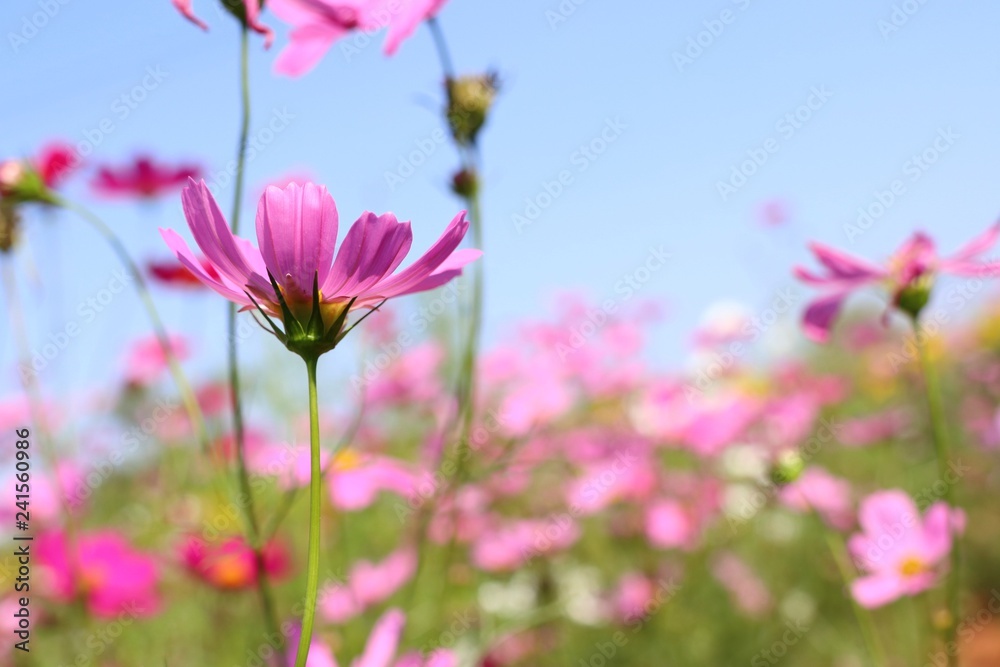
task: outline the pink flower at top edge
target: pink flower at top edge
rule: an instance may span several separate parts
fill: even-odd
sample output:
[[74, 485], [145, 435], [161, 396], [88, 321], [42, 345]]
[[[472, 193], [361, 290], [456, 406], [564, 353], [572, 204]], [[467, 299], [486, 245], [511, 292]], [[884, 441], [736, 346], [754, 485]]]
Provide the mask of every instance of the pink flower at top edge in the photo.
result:
[[[259, 22], [259, 16], [263, 0], [244, 0], [247, 27], [264, 36], [265, 40], [265, 48], [269, 48], [273, 41], [274, 36], [271, 29]], [[194, 0], [170, 0], [175, 8], [188, 20], [203, 30], [208, 30], [209, 26], [195, 14], [192, 5]]]
[[794, 267], [796, 278], [823, 290], [824, 294], [808, 305], [803, 317], [803, 326], [806, 336], [817, 342], [826, 342], [845, 301], [850, 294], [864, 287], [882, 284], [889, 290], [892, 307], [898, 307], [904, 294], [912, 288], [924, 287], [929, 289], [931, 280], [939, 273], [981, 277], [993, 276], [1000, 272], [1000, 262], [983, 261], [981, 256], [991, 248], [1000, 237], [1000, 224], [994, 224], [986, 232], [975, 238], [950, 257], [939, 257], [933, 239], [921, 232], [914, 233], [882, 266], [860, 259], [819, 243], [814, 243], [809, 247], [825, 271], [821, 274], [801, 267]]
[[358, 30], [368, 34], [388, 27], [384, 48], [385, 55], [393, 55], [403, 41], [413, 34], [420, 23], [436, 15], [447, 0], [269, 0], [267, 7], [281, 19], [291, 25], [290, 42], [279, 55], [275, 63], [275, 72], [294, 77], [303, 76], [318, 63], [335, 42]]
[[946, 564], [947, 557], [952, 547], [953, 534], [964, 532], [965, 516], [961, 510], [953, 509], [943, 502], [933, 503], [922, 518], [915, 503], [904, 491], [888, 490], [875, 493], [865, 498], [860, 507], [859, 520], [862, 532], [851, 536], [848, 546], [855, 562], [868, 574], [854, 581], [851, 586], [852, 595], [861, 606], [868, 608], [880, 607], [901, 597], [915, 595], [934, 586]]

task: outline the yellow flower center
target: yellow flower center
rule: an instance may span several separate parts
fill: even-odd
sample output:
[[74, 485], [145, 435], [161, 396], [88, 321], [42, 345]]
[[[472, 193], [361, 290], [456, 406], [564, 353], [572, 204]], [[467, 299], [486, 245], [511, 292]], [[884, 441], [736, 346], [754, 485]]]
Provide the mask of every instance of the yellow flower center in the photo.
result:
[[248, 584], [253, 578], [253, 569], [249, 560], [237, 554], [222, 555], [213, 563], [212, 572], [212, 577], [216, 584], [223, 588], [239, 588]]
[[900, 574], [905, 577], [913, 577], [926, 572], [928, 568], [922, 560], [916, 557], [910, 556], [905, 559], [899, 564], [898, 569]]
[[343, 471], [358, 468], [361, 464], [361, 458], [356, 452], [351, 449], [345, 449], [336, 454], [333, 463], [334, 469]]

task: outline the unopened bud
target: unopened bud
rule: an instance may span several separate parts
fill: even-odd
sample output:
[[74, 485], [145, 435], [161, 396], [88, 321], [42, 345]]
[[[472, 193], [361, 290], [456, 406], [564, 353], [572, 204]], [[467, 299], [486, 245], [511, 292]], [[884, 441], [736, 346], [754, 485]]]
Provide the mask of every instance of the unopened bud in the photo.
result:
[[459, 196], [464, 198], [469, 199], [475, 195], [478, 189], [478, 177], [476, 172], [471, 169], [463, 168], [454, 174], [452, 181], [452, 191]]
[[458, 143], [464, 145], [474, 144], [479, 133], [486, 121], [498, 89], [498, 78], [493, 72], [483, 75], [465, 76], [447, 81], [448, 104], [447, 115], [453, 136]]
[[917, 320], [921, 312], [929, 301], [933, 286], [933, 277], [929, 274], [924, 274], [909, 283], [898, 292], [895, 299], [895, 306], [915, 320]]
[[779, 455], [772, 468], [771, 473], [771, 478], [774, 484], [781, 486], [792, 483], [798, 479], [803, 471], [805, 466], [805, 462], [800, 453], [796, 451], [786, 451]]

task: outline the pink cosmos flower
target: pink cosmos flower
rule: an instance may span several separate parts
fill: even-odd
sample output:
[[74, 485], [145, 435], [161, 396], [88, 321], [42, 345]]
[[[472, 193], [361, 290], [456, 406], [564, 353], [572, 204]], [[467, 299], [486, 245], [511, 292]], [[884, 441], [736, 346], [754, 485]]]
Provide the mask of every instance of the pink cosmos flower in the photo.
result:
[[[462, 273], [462, 267], [482, 255], [477, 249], [456, 250], [470, 226], [463, 211], [457, 215], [436, 243], [417, 261], [404, 270], [395, 273], [411, 247], [412, 237], [409, 223], [401, 223], [390, 213], [379, 216], [366, 212], [352, 225], [334, 258], [339, 218], [334, 200], [323, 186], [291, 184], [284, 188], [268, 187], [259, 202], [256, 225], [259, 248], [233, 235], [204, 181], [192, 183], [182, 192], [183, 211], [197, 243], [220, 277], [214, 279], [193, 255], [186, 242], [173, 230], [161, 230], [162, 236], [184, 266], [214, 291], [247, 309], [257, 307], [285, 324], [285, 332], [274, 331], [288, 346], [310, 326], [309, 341], [322, 340], [322, 353], [337, 344], [348, 310], [375, 307], [388, 298], [429, 290], [441, 286]], [[314, 295], [318, 304], [318, 321], [313, 321]], [[322, 330], [313, 334], [314, 325]]]
[[915, 233], [887, 262], [885, 266], [879, 266], [818, 243], [811, 244], [811, 250], [826, 272], [820, 275], [802, 267], [795, 267], [794, 274], [802, 281], [822, 289], [827, 293], [809, 304], [803, 318], [803, 327], [807, 336], [818, 343], [826, 341], [847, 297], [856, 290], [875, 284], [885, 285], [890, 294], [892, 307], [897, 307], [908, 290], [915, 288], [929, 289], [932, 279], [939, 273], [983, 277], [995, 275], [1000, 271], [1000, 262], [981, 261], [981, 256], [992, 247], [1000, 236], [1000, 224], [995, 224], [984, 233], [971, 241], [950, 257], [944, 259], [938, 255], [933, 239], [921, 232]]
[[[411, 652], [397, 658], [398, 648], [406, 622], [405, 614], [401, 610], [393, 608], [386, 611], [375, 624], [369, 636], [362, 654], [350, 663], [351, 667], [457, 667], [457, 660], [451, 651], [439, 649], [426, 656], [419, 652]], [[321, 646], [314, 640], [306, 663], [306, 667], [337, 667], [338, 663], [328, 648]], [[289, 665], [295, 662], [297, 642], [298, 637], [293, 637], [288, 657]], [[318, 659], [314, 657], [313, 651], [318, 645], [320, 649]]]
[[75, 170], [81, 165], [81, 160], [74, 149], [70, 144], [59, 141], [54, 141], [43, 146], [36, 157], [32, 159], [32, 164], [47, 188], [56, 188]]
[[[259, 16], [264, 0], [244, 0], [243, 4], [245, 12], [247, 26], [251, 29], [265, 37], [265, 48], [269, 48], [273, 41], [273, 33], [271, 29], [259, 22]], [[203, 30], [208, 30], [208, 25], [195, 15], [192, 5], [193, 0], [170, 0], [175, 8], [187, 19]]]
[[779, 498], [784, 505], [798, 512], [807, 512], [813, 509], [832, 527], [843, 530], [849, 527], [853, 519], [853, 514], [850, 483], [829, 473], [821, 467], [809, 467], [793, 482], [785, 486], [781, 490]]
[[404, 40], [412, 35], [421, 22], [436, 15], [447, 0], [269, 0], [267, 7], [281, 19], [291, 25], [290, 43], [279, 55], [275, 63], [275, 72], [294, 77], [304, 75], [314, 67], [335, 42], [356, 30], [369, 33], [388, 28], [384, 46], [385, 55], [393, 55]]
[[650, 505], [646, 513], [646, 534], [650, 544], [656, 547], [666, 549], [676, 548], [689, 549], [694, 547], [699, 533], [698, 527], [695, 520], [682, 504], [676, 501], [664, 499]]
[[411, 548], [401, 548], [378, 563], [361, 560], [352, 567], [346, 582], [333, 584], [325, 587], [319, 594], [319, 614], [331, 623], [341, 623], [356, 616], [372, 606], [387, 600], [415, 574], [417, 565], [416, 554]]
[[92, 186], [96, 192], [110, 196], [134, 196], [147, 199], [151, 199], [184, 185], [188, 179], [197, 178], [201, 171], [199, 167], [187, 164], [174, 167], [156, 162], [148, 156], [137, 156], [132, 163], [119, 167], [101, 166], [93, 180]]
[[712, 558], [711, 567], [712, 574], [728, 591], [735, 605], [742, 611], [750, 616], [761, 616], [770, 610], [774, 603], [772, 595], [764, 583], [745, 561], [734, 553], [729, 551], [723, 551]]
[[[154, 383], [169, 369], [169, 365], [166, 351], [156, 336], [151, 335], [140, 339], [131, 344], [125, 355], [125, 369], [124, 376], [126, 381], [130, 386], [143, 387]], [[184, 337], [177, 335], [169, 335], [168, 340], [173, 355], [179, 360], [186, 359], [190, 353], [187, 341]]]
[[[218, 543], [210, 543], [191, 535], [180, 547], [181, 558], [187, 568], [195, 575], [216, 588], [228, 590], [244, 589], [254, 586], [257, 580], [258, 572], [257, 560], [253, 550], [242, 537], [238, 536], [228, 538]], [[274, 542], [263, 548], [263, 569], [271, 578], [278, 578], [289, 572], [289, 555], [279, 543]]]
[[78, 597], [83, 598], [89, 611], [97, 617], [113, 618], [122, 613], [145, 616], [156, 613], [160, 606], [160, 597], [156, 590], [160, 576], [158, 564], [154, 558], [133, 549], [121, 535], [112, 531], [74, 534], [72, 544], [63, 532], [44, 533], [36, 537], [35, 545], [37, 557], [49, 594], [59, 601], [68, 603]]
[[515, 570], [537, 557], [544, 557], [569, 548], [577, 541], [581, 533], [579, 526], [568, 514], [550, 516], [546, 519], [522, 519], [497, 528], [480, 536], [474, 544], [472, 550], [472, 559], [475, 565], [483, 570], [491, 572]]
[[859, 521], [863, 532], [852, 536], [847, 544], [855, 562], [868, 574], [854, 581], [851, 587], [853, 597], [861, 605], [867, 608], [880, 607], [904, 596], [914, 595], [933, 587], [952, 547], [952, 535], [964, 531], [965, 515], [961, 510], [949, 508], [943, 501], [933, 504], [921, 519], [919, 511], [912, 499], [900, 489], [873, 493], [862, 502], [859, 514]]

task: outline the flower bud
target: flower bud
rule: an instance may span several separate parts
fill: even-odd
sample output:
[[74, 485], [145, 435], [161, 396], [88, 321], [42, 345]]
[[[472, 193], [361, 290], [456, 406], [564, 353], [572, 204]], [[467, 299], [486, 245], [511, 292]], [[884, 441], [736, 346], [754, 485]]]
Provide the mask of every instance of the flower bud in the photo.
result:
[[454, 174], [452, 181], [452, 191], [457, 195], [463, 198], [468, 199], [472, 198], [477, 192], [479, 183], [477, 174], [474, 169], [463, 168]]
[[805, 466], [805, 462], [800, 453], [796, 451], [787, 451], [780, 454], [774, 464], [771, 471], [771, 478], [773, 483], [779, 486], [789, 484], [797, 480], [803, 471]]
[[902, 311], [915, 320], [917, 320], [921, 312], [929, 301], [933, 286], [933, 277], [929, 274], [924, 274], [909, 283], [896, 294], [895, 305]]
[[33, 167], [24, 161], [16, 160], [7, 160], [0, 164], [0, 194], [4, 199], [22, 203], [27, 202], [53, 203], [53, 197], [41, 176]]
[[484, 125], [498, 90], [498, 79], [495, 73], [488, 73], [484, 75], [466, 76], [450, 79], [446, 83], [448, 98], [447, 117], [454, 138], [461, 146], [474, 144], [479, 132]]

